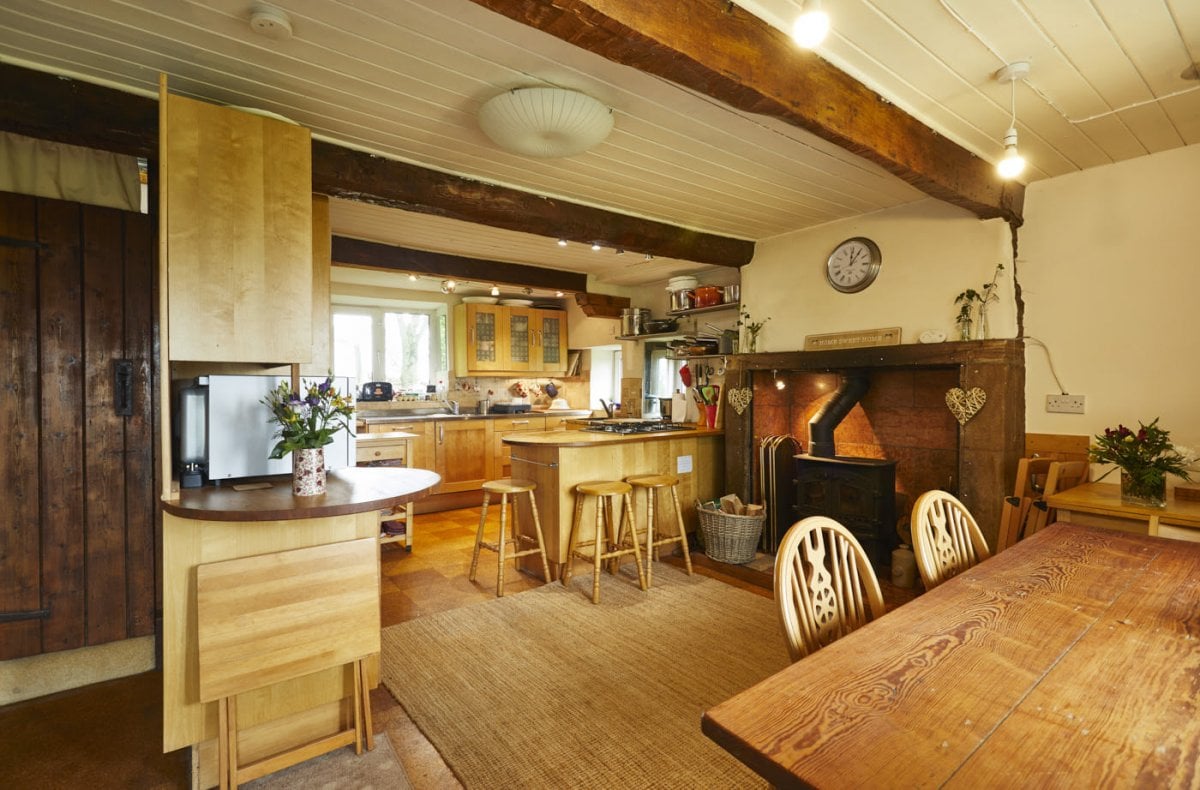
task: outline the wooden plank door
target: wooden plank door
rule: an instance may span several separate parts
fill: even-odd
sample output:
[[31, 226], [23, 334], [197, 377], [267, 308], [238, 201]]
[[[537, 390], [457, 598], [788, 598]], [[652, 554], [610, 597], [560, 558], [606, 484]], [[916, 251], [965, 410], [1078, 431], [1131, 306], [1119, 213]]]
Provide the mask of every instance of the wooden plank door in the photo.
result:
[[[0, 473], [10, 497], [0, 512], [0, 660], [86, 646], [154, 633], [157, 604], [154, 432], [154, 224], [146, 215], [0, 192], [0, 393], [0, 424], [4, 424], [10, 451], [0, 454]], [[117, 360], [128, 360], [128, 386], [115, 390]]]

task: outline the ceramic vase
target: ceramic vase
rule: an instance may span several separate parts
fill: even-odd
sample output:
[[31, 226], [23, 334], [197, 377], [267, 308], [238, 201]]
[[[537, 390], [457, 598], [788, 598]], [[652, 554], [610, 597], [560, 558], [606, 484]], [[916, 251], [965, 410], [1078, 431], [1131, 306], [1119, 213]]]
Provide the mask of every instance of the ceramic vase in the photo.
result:
[[324, 494], [326, 489], [326, 473], [323, 447], [314, 449], [301, 449], [293, 451], [293, 493], [297, 496], [312, 496]]
[[1122, 470], [1120, 474], [1121, 496], [1122, 503], [1146, 507], [1165, 507], [1166, 499], [1166, 483], [1165, 476], [1160, 473], [1153, 476], [1151, 480], [1141, 482], [1133, 476]]

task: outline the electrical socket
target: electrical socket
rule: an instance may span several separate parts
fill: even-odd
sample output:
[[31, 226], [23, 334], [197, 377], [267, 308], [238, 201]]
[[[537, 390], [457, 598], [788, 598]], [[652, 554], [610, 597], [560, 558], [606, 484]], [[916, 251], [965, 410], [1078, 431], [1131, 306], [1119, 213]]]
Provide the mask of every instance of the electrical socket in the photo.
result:
[[1060, 413], [1081, 414], [1085, 413], [1085, 395], [1059, 394], [1048, 394], [1046, 397], [1046, 411], [1049, 413]]

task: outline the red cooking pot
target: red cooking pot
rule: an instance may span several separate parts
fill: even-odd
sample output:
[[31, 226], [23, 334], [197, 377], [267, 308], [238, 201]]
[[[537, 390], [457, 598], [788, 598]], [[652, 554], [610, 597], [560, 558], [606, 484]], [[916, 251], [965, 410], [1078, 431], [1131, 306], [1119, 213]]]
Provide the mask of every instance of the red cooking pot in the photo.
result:
[[698, 308], [717, 305], [722, 303], [723, 297], [721, 289], [714, 286], [700, 286], [694, 289], [693, 294], [694, 306]]

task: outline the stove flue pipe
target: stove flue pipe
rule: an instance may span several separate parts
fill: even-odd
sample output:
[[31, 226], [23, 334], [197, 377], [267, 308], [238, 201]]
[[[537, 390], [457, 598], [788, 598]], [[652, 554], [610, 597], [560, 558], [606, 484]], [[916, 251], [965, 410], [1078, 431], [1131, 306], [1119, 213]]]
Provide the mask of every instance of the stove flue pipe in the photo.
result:
[[869, 378], [864, 372], [844, 374], [839, 388], [832, 397], [810, 420], [808, 428], [809, 445], [808, 454], [812, 456], [831, 458], [835, 456], [834, 430], [853, 408], [869, 390]]

